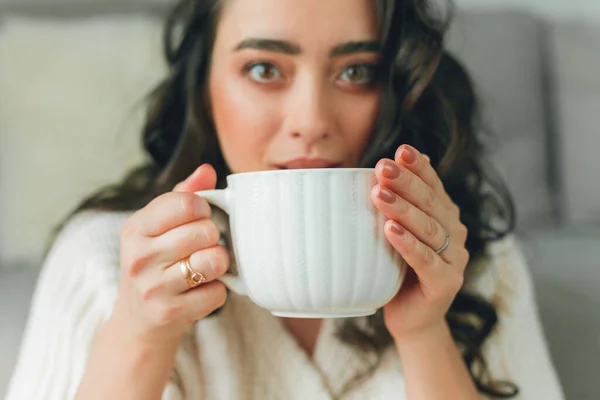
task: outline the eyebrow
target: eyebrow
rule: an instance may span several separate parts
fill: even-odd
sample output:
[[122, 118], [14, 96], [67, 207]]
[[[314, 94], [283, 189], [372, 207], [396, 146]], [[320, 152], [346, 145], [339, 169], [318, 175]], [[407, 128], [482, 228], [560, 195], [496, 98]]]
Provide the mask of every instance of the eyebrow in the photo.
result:
[[[234, 51], [239, 51], [245, 49], [252, 49], [283, 53], [290, 55], [297, 55], [302, 52], [301, 47], [297, 44], [283, 40], [252, 38], [242, 40], [236, 47]], [[375, 41], [353, 41], [334, 46], [330, 52], [330, 56], [335, 57], [358, 53], [377, 53], [381, 52], [381, 45]]]
[[245, 49], [254, 49], [261, 50], [284, 53], [291, 55], [296, 55], [301, 53], [301, 49], [299, 45], [292, 43], [288, 41], [268, 39], [249, 38], [245, 39], [238, 44], [235, 49], [237, 51]]
[[350, 42], [341, 44], [334, 47], [331, 51], [331, 56], [340, 56], [357, 53], [381, 53], [381, 46], [378, 42], [374, 41], [357, 41], [355, 42]]

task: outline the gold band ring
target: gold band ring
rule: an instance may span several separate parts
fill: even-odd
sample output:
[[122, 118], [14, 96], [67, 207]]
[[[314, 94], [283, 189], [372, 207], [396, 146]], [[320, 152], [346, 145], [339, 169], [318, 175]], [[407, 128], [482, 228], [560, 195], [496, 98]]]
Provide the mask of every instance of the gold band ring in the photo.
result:
[[191, 266], [190, 262], [189, 257], [179, 262], [181, 271], [185, 280], [188, 284], [191, 289], [202, 284], [207, 281], [204, 275], [194, 270]]

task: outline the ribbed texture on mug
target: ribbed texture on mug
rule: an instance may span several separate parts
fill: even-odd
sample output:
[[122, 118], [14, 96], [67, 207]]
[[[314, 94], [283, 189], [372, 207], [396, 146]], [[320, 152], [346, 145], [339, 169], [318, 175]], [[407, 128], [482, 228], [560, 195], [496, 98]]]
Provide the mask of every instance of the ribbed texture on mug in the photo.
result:
[[[400, 275], [395, 256], [383, 234], [384, 217], [374, 208], [370, 199], [371, 173], [367, 171], [355, 173], [332, 170], [325, 173], [314, 174], [295, 171], [291, 174], [277, 173], [258, 175], [252, 179], [236, 181], [233, 208], [234, 236], [244, 239], [235, 244], [239, 267], [247, 282], [252, 299], [263, 307], [280, 311], [292, 311], [310, 309], [326, 312], [331, 310], [342, 311], [347, 307], [376, 308], [391, 297], [398, 286]], [[347, 184], [349, 179], [353, 181], [352, 185]]]

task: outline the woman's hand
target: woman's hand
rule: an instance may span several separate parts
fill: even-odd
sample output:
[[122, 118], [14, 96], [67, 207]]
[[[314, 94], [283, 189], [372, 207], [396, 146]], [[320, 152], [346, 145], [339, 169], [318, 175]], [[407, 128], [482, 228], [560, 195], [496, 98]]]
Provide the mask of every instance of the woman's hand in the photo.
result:
[[[388, 219], [385, 225], [385, 235], [391, 244], [411, 268], [407, 271], [406, 279], [396, 297], [384, 307], [384, 316], [387, 329], [397, 342], [405, 339], [417, 337], [427, 333], [439, 331], [445, 327], [445, 316], [453, 300], [463, 284], [464, 271], [470, 257], [465, 247], [467, 230], [459, 218], [459, 209], [448, 196], [438, 175], [429, 163], [429, 159], [410, 146], [402, 145], [396, 153], [395, 160], [383, 159], [376, 165], [376, 174], [379, 184], [373, 188], [372, 199], [375, 205]], [[449, 235], [450, 243], [447, 249], [439, 254], [435, 252], [442, 248], [446, 241], [446, 235]]]
[[[171, 192], [161, 195], [128, 218], [121, 231], [121, 278], [118, 298], [114, 313], [138, 339], [146, 341], [152, 345], [170, 345], [179, 341], [189, 326], [224, 304], [226, 297], [225, 285], [215, 280], [229, 268], [229, 258], [227, 250], [218, 244], [220, 232], [211, 218], [211, 210], [207, 201], [195, 195], [195, 191], [214, 188], [216, 183], [216, 173], [210, 165], [203, 165]], [[179, 261], [189, 258], [191, 268], [205, 277], [206, 282], [191, 289], [181, 271]]]

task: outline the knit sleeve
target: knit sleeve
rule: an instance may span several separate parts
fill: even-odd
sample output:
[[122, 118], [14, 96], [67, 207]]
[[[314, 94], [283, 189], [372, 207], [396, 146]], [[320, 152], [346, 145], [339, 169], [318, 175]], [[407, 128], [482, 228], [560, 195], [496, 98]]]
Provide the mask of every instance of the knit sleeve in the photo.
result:
[[[125, 217], [121, 214], [76, 216], [65, 228], [56, 240], [42, 268], [34, 294], [16, 366], [8, 388], [7, 400], [64, 400], [73, 398], [83, 375], [94, 338], [110, 315], [118, 291], [119, 249], [118, 242], [120, 226]], [[178, 388], [172, 382], [166, 389], [163, 399], [181, 399]]]
[[479, 291], [487, 294], [487, 296], [496, 307], [499, 321], [496, 327], [484, 345], [483, 352], [491, 377], [495, 380], [509, 380], [519, 387], [519, 395], [515, 399], [524, 399], [564, 400], [564, 395], [550, 356], [536, 304], [533, 282], [525, 258], [514, 237], [509, 237], [491, 247], [491, 263], [479, 280]]

